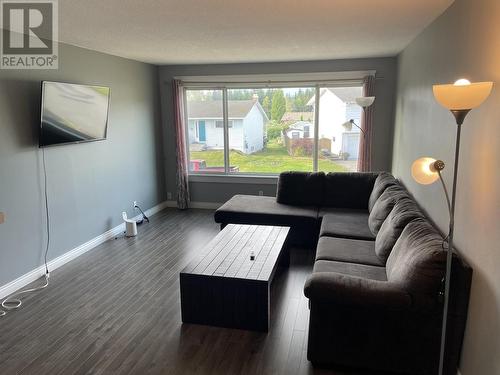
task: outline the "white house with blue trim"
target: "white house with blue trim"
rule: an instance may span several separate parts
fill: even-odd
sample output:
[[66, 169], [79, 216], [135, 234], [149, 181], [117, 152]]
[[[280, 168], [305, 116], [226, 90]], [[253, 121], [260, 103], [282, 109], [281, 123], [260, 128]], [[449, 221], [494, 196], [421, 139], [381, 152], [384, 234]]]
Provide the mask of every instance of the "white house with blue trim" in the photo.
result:
[[[228, 101], [229, 148], [235, 150], [248, 154], [262, 150], [264, 146], [265, 130], [265, 126], [269, 120], [265, 112], [256, 98], [252, 100], [240, 100]], [[223, 112], [222, 101], [210, 101], [189, 101], [187, 109], [189, 141], [190, 145], [198, 145], [203, 149], [224, 149]]]

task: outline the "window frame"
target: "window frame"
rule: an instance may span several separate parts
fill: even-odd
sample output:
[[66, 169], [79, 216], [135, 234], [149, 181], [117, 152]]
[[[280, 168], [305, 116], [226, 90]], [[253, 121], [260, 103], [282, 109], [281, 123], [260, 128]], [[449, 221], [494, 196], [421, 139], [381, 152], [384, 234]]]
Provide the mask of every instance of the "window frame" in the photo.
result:
[[[223, 129], [224, 127], [224, 121], [222, 120], [215, 120], [215, 128], [218, 129]], [[233, 126], [233, 120], [228, 120], [228, 128], [232, 128]], [[218, 123], [221, 123], [222, 126], [218, 126]]]
[[[205, 182], [250, 183], [266, 183], [275, 184], [280, 173], [245, 172], [230, 173], [229, 146], [229, 126], [228, 111], [228, 90], [235, 89], [272, 89], [295, 88], [315, 88], [314, 122], [319, 125], [314, 127], [314, 139], [312, 160], [313, 164], [312, 172], [317, 172], [319, 163], [319, 127], [320, 93], [322, 88], [332, 87], [363, 86], [363, 77], [367, 75], [375, 75], [376, 71], [364, 71], [360, 72], [346, 72], [312, 73], [299, 75], [285, 74], [276, 76], [296, 77], [296, 79], [259, 81], [257, 77], [269, 76], [271, 75], [227, 76], [200, 76], [174, 77], [182, 82], [184, 109], [185, 139], [188, 168], [188, 174], [191, 181]], [[187, 90], [203, 90], [222, 91], [224, 146], [224, 172], [198, 172], [189, 170], [190, 161], [189, 142], [189, 131], [187, 109]], [[317, 74], [317, 80], [308, 78]]]
[[[310, 136], [310, 126], [308, 125], [306, 126], [304, 126], [304, 132], [303, 130], [304, 136], [304, 138], [309, 138]], [[307, 127], [307, 131], [306, 129]]]

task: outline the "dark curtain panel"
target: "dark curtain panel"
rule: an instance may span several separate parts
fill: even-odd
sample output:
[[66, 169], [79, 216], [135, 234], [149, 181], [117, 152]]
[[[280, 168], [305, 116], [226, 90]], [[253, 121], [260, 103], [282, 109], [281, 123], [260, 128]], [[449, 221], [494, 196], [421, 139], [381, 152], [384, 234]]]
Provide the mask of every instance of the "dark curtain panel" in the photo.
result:
[[189, 196], [188, 171], [184, 120], [184, 102], [183, 89], [180, 81], [174, 79], [172, 83], [173, 97], [174, 121], [176, 136], [176, 150], [177, 172], [177, 207], [180, 209], [185, 209], [189, 208], [190, 197]]
[[[364, 108], [361, 120], [361, 127], [364, 131], [364, 137], [362, 134], [360, 138], [358, 164], [358, 171], [363, 172], [371, 171], [372, 163], [372, 149], [373, 127], [373, 115], [374, 107], [372, 104], [371, 106]], [[363, 78], [363, 96], [374, 96], [375, 88], [375, 76], [370, 75]]]

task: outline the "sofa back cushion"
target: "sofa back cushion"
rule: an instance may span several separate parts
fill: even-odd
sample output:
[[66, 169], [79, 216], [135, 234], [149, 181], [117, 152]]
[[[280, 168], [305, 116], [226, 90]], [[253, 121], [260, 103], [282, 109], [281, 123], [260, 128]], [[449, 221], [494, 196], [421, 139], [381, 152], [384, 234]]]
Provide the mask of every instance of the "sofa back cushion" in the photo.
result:
[[409, 197], [407, 191], [399, 184], [388, 186], [377, 200], [373, 206], [370, 212], [368, 220], [368, 224], [371, 231], [376, 236], [382, 224], [387, 217], [398, 200], [404, 197]]
[[[385, 262], [389, 256], [397, 240], [408, 223], [415, 219], [425, 217], [415, 202], [408, 196], [403, 196], [395, 204], [393, 208], [387, 217], [383, 222], [377, 234], [375, 241], [375, 253], [381, 260]], [[391, 187], [385, 190], [387, 192]]]
[[388, 281], [398, 285], [412, 295], [415, 309], [435, 310], [439, 305], [439, 294], [445, 273], [446, 261], [446, 253], [443, 249], [443, 238], [427, 220], [419, 218], [412, 221], [403, 230], [387, 260], [386, 269]]
[[368, 209], [370, 212], [378, 199], [382, 194], [387, 187], [391, 185], [394, 185], [398, 183], [396, 179], [390, 173], [386, 172], [380, 172], [377, 177], [375, 181], [369, 197], [368, 205]]
[[322, 172], [313, 173], [309, 172], [297, 172], [292, 171], [288, 172], [282, 172], [279, 176], [276, 200], [279, 203], [300, 206], [319, 206], [322, 204], [322, 200], [324, 189], [324, 184], [325, 174]]
[[325, 186], [323, 204], [325, 206], [340, 208], [367, 209], [370, 195], [377, 177], [377, 173], [343, 172], [329, 172], [325, 178]]

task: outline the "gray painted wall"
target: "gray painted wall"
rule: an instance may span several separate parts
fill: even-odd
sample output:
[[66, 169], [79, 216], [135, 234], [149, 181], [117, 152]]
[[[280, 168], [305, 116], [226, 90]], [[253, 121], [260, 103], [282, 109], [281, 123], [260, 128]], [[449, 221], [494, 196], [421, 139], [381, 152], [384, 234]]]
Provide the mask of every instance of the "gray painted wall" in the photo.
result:
[[457, 78], [466, 77], [473, 81], [494, 81], [496, 85], [490, 98], [479, 108], [471, 112], [463, 124], [456, 212], [456, 246], [465, 256], [474, 269], [472, 292], [461, 366], [461, 375], [500, 374], [500, 205], [500, 123], [500, 2], [496, 0], [457, 0], [454, 4], [407, 47], [399, 57], [399, 70], [394, 149], [393, 172], [400, 177], [443, 231], [447, 232], [448, 216], [442, 191], [438, 183], [428, 186], [417, 185], [410, 176], [410, 167], [413, 160], [426, 155], [444, 160], [448, 166], [445, 173], [445, 179], [451, 183], [456, 128], [452, 115], [433, 100], [432, 84], [454, 82]]
[[[397, 65], [396, 58], [377, 58], [373, 59], [361, 59], [306, 62], [234, 64], [161, 66], [160, 68], [160, 86], [162, 105], [162, 119], [164, 128], [166, 183], [167, 191], [171, 192], [175, 200], [176, 182], [176, 164], [175, 133], [173, 123], [171, 81], [174, 76], [204, 75], [227, 75], [289, 73], [322, 72], [367, 70], [375, 70], [383, 79], [376, 81], [375, 121], [374, 125], [375, 131], [373, 143], [373, 170], [389, 170], [391, 167], [394, 113], [393, 109], [395, 96]], [[258, 194], [259, 189], [263, 191], [265, 195], [275, 195], [276, 185], [257, 184], [247, 185], [236, 183], [220, 183], [190, 182], [191, 196], [192, 201], [205, 202], [224, 202], [235, 194]]]
[[45, 239], [45, 230], [41, 152], [38, 148], [38, 129], [40, 122], [40, 81], [48, 80], [111, 86], [111, 97], [107, 140], [93, 143], [45, 148], [51, 217], [51, 245], [50, 260], [120, 224], [122, 210], [133, 215], [132, 202], [137, 199], [145, 210], [164, 200], [164, 174], [162, 165], [161, 124], [160, 118], [157, 67], [62, 44], [59, 49], [59, 71], [12, 71], [0, 70], [0, 211], [6, 212], [6, 222], [0, 226], [0, 286], [28, 272], [42, 264]]

